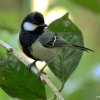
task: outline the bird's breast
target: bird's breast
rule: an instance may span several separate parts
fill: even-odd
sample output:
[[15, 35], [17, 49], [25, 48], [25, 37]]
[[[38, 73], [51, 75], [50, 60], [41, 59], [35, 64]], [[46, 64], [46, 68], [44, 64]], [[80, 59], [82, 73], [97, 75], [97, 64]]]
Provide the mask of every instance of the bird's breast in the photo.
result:
[[33, 55], [36, 59], [40, 59], [40, 61], [46, 61], [48, 63], [59, 53], [60, 49], [58, 48], [47, 48], [42, 45], [39, 41], [37, 41], [33, 44], [32, 45], [30, 51], [32, 56]]

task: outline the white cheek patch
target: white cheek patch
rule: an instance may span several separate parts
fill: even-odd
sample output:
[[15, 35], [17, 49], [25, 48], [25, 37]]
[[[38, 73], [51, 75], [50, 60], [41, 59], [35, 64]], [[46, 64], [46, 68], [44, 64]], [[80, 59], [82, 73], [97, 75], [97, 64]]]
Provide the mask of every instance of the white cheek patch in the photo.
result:
[[37, 25], [35, 25], [29, 22], [25, 22], [23, 26], [23, 28], [27, 31], [34, 31], [37, 27]]

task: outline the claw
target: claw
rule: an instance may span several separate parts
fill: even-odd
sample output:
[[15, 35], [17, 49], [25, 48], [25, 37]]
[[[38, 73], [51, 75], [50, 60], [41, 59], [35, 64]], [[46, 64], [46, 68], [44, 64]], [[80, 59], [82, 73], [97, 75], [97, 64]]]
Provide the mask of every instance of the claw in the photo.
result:
[[40, 76], [41, 74], [45, 74], [46, 75], [45, 71], [44, 73], [43, 71], [47, 65], [45, 63], [45, 65], [39, 72], [37, 76], [39, 81], [40, 79], [41, 81]]
[[[47, 73], [43, 72], [44, 68], [48, 65], [46, 65], [38, 72], [37, 76], [37, 79], [45, 83], [45, 82], [41, 80], [40, 76], [42, 75], [40, 74], [44, 74], [47, 75], [45, 74]], [[33, 72], [31, 70], [32, 67], [36, 67], [36, 61], [32, 62], [32, 63], [28, 65], [27, 70], [28, 68], [29, 72]]]
[[35, 65], [36, 61], [35, 61], [33, 62], [32, 63], [28, 65], [27, 70], [28, 68], [29, 72], [31, 72], [31, 68], [35, 66], [36, 68], [36, 63]]
[[45, 74], [46, 75], [48, 73], [44, 72], [42, 71], [44, 70], [40, 70], [38, 74], [37, 75], [37, 79], [45, 83], [45, 82], [41, 80], [40, 76], [42, 75], [40, 74]]

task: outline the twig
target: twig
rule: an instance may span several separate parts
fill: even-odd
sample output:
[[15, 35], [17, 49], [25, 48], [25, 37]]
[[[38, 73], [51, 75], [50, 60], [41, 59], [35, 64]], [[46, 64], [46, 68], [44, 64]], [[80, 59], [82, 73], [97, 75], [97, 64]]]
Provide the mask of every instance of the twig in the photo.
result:
[[[0, 45], [2, 45], [6, 50], [11, 52], [23, 63], [24, 63], [27, 67], [30, 63], [27, 59], [17, 52], [17, 50], [13, 48], [9, 45], [1, 40], [0, 41]], [[57, 100], [64, 100], [64, 98], [62, 96], [56, 88], [49, 79], [47, 75], [41, 74], [40, 76], [41, 80], [45, 82], [51, 89], [56, 96], [57, 98]], [[31, 70], [33, 73], [38, 74], [39, 70], [38, 68], [34, 67], [32, 67]]]

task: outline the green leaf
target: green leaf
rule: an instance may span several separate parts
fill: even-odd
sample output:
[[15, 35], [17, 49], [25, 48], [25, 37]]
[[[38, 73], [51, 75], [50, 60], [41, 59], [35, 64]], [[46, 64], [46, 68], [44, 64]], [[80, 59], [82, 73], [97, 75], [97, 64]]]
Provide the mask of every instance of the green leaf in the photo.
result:
[[[58, 78], [62, 83], [63, 85], [74, 70], [75, 70], [78, 65], [80, 60], [82, 56], [83, 51], [79, 50], [75, 48], [71, 48], [65, 47], [67, 48], [63, 48], [62, 50], [49, 65], [49, 67], [51, 70]], [[66, 14], [60, 18], [51, 23], [51, 24], [47, 27], [51, 30], [57, 33], [62, 36], [65, 40], [71, 43], [82, 46], [84, 45], [83, 42], [83, 38], [81, 32], [72, 22], [68, 17], [68, 13]]]
[[93, 1], [89, 0], [71, 0], [75, 3], [81, 5], [89, 9], [94, 12], [99, 13], [100, 13], [100, 4], [99, 0], [91, 0]]
[[21, 63], [16, 57], [10, 54], [8, 55], [10, 56], [1, 56], [0, 59], [0, 85], [3, 90], [9, 95], [13, 97], [20, 98], [18, 99], [25, 100], [35, 100], [37, 99], [42, 100], [46, 100], [46, 96], [45, 87], [43, 83], [41, 81], [37, 80], [37, 78], [35, 74], [31, 73], [27, 70], [26, 66]]

